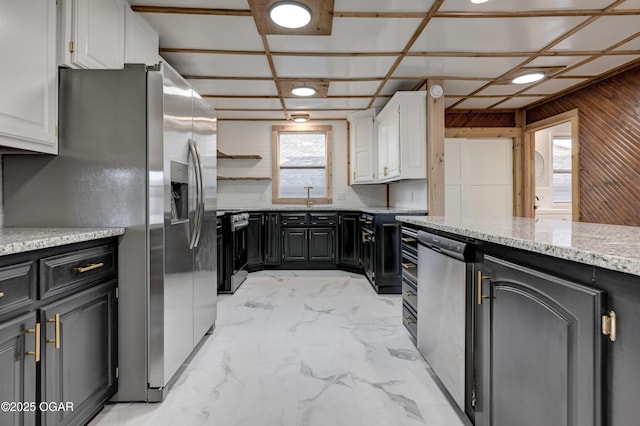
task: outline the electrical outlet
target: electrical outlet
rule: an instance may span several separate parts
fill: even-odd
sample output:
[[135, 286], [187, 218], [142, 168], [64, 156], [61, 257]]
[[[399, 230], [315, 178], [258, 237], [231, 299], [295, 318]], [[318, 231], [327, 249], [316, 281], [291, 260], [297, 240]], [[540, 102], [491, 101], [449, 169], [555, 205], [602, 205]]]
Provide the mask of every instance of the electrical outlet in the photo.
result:
[[266, 194], [264, 193], [260, 193], [259, 196], [259, 200], [262, 201], [266, 201]]
[[338, 192], [336, 195], [337, 200], [342, 201], [344, 201], [346, 198], [346, 194], [343, 192]]
[[412, 190], [410, 193], [410, 200], [413, 201], [414, 201], [414, 193]]

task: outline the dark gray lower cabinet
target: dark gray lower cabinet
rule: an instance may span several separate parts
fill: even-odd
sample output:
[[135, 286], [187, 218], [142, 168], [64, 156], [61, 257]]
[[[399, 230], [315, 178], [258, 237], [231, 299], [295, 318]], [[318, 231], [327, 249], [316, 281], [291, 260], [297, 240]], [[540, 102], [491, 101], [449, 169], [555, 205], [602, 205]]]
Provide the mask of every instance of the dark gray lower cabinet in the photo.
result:
[[[0, 324], [0, 402], [17, 403], [36, 403], [36, 314], [32, 312], [7, 322]], [[26, 410], [19, 410], [15, 406], [13, 410], [0, 410], [0, 425], [35, 425], [36, 411], [30, 407]]]
[[322, 227], [311, 228], [284, 227], [282, 231], [283, 243], [283, 262], [333, 262], [335, 258], [335, 229]]
[[565, 280], [486, 255], [481, 268], [484, 277], [478, 287], [482, 303], [477, 309], [476, 384], [475, 425], [562, 426], [602, 426], [603, 337], [600, 332], [604, 303], [604, 292]]
[[0, 375], [0, 401], [12, 404], [9, 411], [0, 410], [0, 425], [40, 426], [85, 425], [117, 390], [117, 252], [115, 239], [97, 240], [0, 257]]
[[116, 283], [113, 281], [76, 294], [41, 308], [40, 312], [44, 347], [42, 353], [41, 377], [43, 393], [42, 401], [73, 403], [73, 411], [49, 411], [43, 412], [41, 425], [81, 425], [98, 412], [106, 401], [117, 389], [116, 369], [117, 365], [117, 337], [115, 323], [117, 319], [116, 299], [115, 295]]

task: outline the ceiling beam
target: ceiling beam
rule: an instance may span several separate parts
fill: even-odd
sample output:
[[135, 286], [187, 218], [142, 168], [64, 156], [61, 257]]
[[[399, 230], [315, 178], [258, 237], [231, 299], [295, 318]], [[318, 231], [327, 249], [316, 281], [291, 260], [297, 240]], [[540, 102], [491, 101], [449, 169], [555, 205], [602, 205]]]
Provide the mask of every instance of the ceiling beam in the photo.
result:
[[251, 11], [247, 9], [231, 9], [209, 8], [172, 7], [168, 6], [138, 6], [134, 5], [130, 7], [132, 11], [142, 13], [180, 14], [197, 15], [233, 16], [252, 16]]
[[388, 81], [411, 48], [422, 32], [444, 2], [444, 0], [435, 0], [435, 1], [426, 15], [410, 39], [405, 46], [400, 56], [396, 60], [387, 73], [384, 80], [380, 84], [367, 108], [371, 108], [380, 93]]

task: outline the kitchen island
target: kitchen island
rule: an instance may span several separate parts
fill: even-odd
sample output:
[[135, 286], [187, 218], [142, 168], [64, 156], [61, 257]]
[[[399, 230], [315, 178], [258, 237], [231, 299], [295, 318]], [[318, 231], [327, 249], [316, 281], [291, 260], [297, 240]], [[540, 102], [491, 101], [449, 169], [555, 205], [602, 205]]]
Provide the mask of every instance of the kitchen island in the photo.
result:
[[117, 258], [118, 237], [125, 232], [124, 228], [0, 228], [0, 375], [2, 382], [0, 393], [3, 409], [0, 413], [0, 424], [45, 424], [49, 425], [70, 424], [86, 424], [118, 389], [117, 324], [118, 271]]
[[[623, 226], [516, 218], [502, 220], [436, 217], [400, 217], [398, 221], [417, 230], [469, 243], [475, 250], [472, 279], [460, 284], [467, 287], [466, 309], [468, 332], [466, 356], [471, 367], [467, 373], [469, 403], [467, 413], [479, 425], [509, 424], [530, 425], [600, 425], [619, 426], [637, 423], [637, 405], [640, 392], [640, 335], [634, 329], [640, 318], [640, 228]], [[419, 279], [430, 274], [419, 259]], [[417, 315], [419, 319], [421, 295], [419, 290]]]

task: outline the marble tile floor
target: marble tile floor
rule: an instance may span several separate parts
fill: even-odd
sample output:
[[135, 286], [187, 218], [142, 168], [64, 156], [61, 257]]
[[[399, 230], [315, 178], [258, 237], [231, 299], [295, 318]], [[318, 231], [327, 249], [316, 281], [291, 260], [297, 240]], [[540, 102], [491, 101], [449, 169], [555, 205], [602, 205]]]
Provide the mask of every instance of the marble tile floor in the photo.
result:
[[432, 378], [429, 366], [418, 353], [401, 321], [401, 295], [377, 295], [363, 276], [339, 271], [263, 271], [251, 274], [236, 294], [219, 297], [218, 318], [214, 333], [208, 337], [162, 403], [128, 403], [110, 404], [91, 421], [90, 426], [190, 425], [235, 426], [410, 426], [417, 425], [440, 426], [465, 425]]

